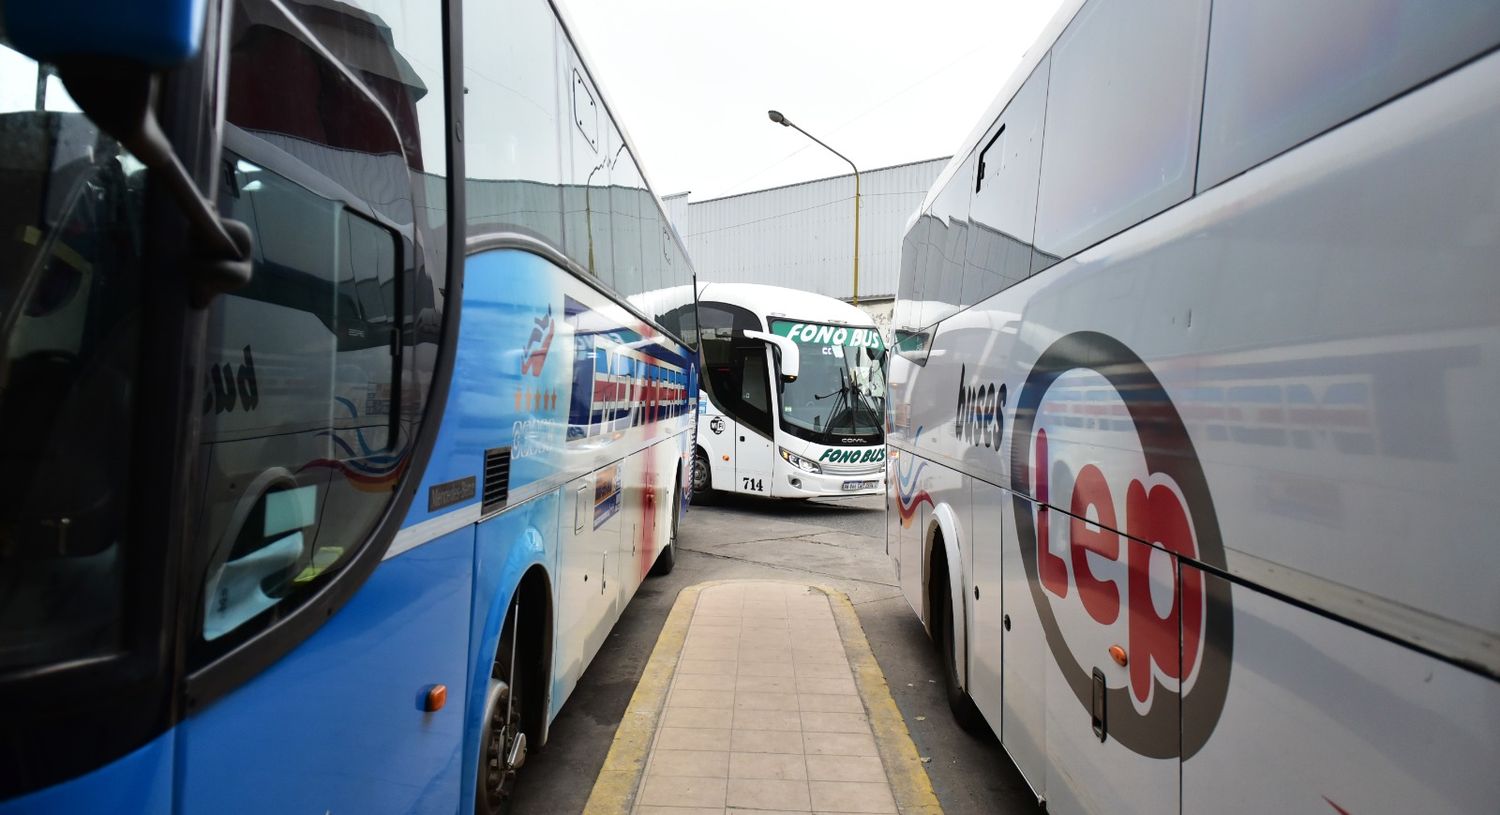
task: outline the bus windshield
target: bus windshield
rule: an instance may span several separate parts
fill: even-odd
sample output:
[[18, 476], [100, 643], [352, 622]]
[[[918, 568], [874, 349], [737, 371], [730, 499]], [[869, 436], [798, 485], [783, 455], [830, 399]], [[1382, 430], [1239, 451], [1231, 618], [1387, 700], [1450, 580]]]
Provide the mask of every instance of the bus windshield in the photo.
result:
[[126, 532], [130, 438], [136, 378], [142, 263], [142, 200], [147, 175], [143, 165], [87, 120], [44, 67], [27, 60], [0, 41], [0, 87], [26, 89], [26, 97], [0, 99], [0, 184], [6, 193], [0, 207], [0, 577], [0, 673], [111, 654], [124, 647], [125, 576], [132, 554]]
[[872, 327], [858, 327], [771, 320], [771, 331], [797, 342], [801, 355], [801, 370], [798, 379], [782, 384], [780, 420], [782, 429], [793, 435], [821, 444], [878, 443], [881, 436], [885, 398], [884, 369], [886, 349], [878, 330]]

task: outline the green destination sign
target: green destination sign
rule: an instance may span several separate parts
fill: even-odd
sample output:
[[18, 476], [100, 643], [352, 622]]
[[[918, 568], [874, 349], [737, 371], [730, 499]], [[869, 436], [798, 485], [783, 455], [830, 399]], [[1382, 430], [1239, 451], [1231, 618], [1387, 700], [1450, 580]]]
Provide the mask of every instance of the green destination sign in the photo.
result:
[[772, 321], [773, 333], [803, 344], [825, 346], [841, 346], [882, 350], [885, 345], [877, 328], [857, 327], [783, 321]]

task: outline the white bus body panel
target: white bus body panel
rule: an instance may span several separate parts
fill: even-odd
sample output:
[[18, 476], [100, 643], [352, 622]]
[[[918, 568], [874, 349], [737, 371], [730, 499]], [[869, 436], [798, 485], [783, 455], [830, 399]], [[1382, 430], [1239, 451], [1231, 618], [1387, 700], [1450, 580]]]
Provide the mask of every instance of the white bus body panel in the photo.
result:
[[1261, 812], [1431, 813], [1435, 815], [1494, 812], [1500, 788], [1495, 776], [1500, 751], [1500, 684], [1263, 594], [1235, 586], [1234, 677], [1219, 727], [1224, 732], [1182, 765], [1183, 812], [1206, 813], [1252, 805]]
[[[974, 475], [976, 506], [1000, 498], [1003, 532], [977, 537], [979, 546], [1004, 546], [998, 576], [991, 555], [974, 553], [976, 604], [969, 671], [981, 674], [1002, 654], [1003, 697], [976, 700], [1031, 783], [1056, 812], [1174, 811], [1180, 774], [1182, 813], [1293, 811], [1371, 813], [1492, 811], [1500, 795], [1500, 692], [1493, 677], [1500, 672], [1500, 547], [1488, 545], [1500, 459], [1494, 407], [1500, 399], [1500, 183], [1500, 55], [1491, 54], [999, 293], [937, 325], [926, 367], [892, 355], [890, 444], [902, 450], [889, 495], [903, 508], [919, 484], [904, 481], [925, 465]], [[1112, 692], [1128, 688], [1104, 650], [1129, 630], [1094, 622], [1079, 599], [1078, 563], [1068, 556], [1072, 484], [1089, 463], [1100, 469], [1124, 531], [1132, 481], [1195, 506], [1205, 502], [1146, 463], [1152, 458], [1196, 462], [1206, 486], [1207, 514], [1189, 518], [1198, 539], [1203, 518], [1215, 519], [1231, 584], [1160, 553], [1141, 557], [1159, 617], [1193, 583], [1207, 619], [1232, 618], [1232, 638], [1215, 643], [1212, 630], [1185, 652], [1228, 666], [1180, 665], [1183, 741], [1203, 740], [1183, 757], [1116, 759], [1096, 737], [1041, 630], [1038, 597], [1051, 608], [1071, 659], [1106, 672]], [[1064, 373], [1034, 417], [1050, 448], [1051, 547], [1067, 597], [1046, 594], [1023, 573], [1021, 526], [1035, 528], [1040, 514], [1016, 497], [1041, 500], [1036, 479], [1019, 479], [1011, 464], [1018, 402], [1044, 353], [1076, 331], [1105, 334], [1138, 356], [1179, 416], [1187, 445], [1143, 435], [1118, 388], [1089, 372]], [[1000, 449], [954, 435], [960, 376], [965, 387], [1006, 386]], [[1119, 557], [1080, 556], [1104, 593], [1127, 593], [1130, 540], [1119, 536]], [[924, 564], [906, 529], [893, 527], [904, 593], [921, 609]], [[1013, 627], [996, 641], [982, 598], [1001, 585]], [[1217, 670], [1228, 686], [1205, 710], [1196, 688]], [[1100, 506], [1083, 502], [1082, 535], [1097, 534]], [[1158, 691], [1174, 689], [1174, 672], [1149, 664]], [[993, 513], [976, 511], [973, 524], [989, 523]], [[1031, 448], [1015, 459], [1035, 467]]]

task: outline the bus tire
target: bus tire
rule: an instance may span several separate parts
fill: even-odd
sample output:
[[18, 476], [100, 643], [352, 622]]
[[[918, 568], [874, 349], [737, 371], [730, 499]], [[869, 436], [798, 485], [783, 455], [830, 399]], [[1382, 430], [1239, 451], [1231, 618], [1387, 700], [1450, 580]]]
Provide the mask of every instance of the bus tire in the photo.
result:
[[706, 501], [713, 489], [710, 463], [706, 453], [700, 446], [695, 448], [690, 472], [693, 502], [698, 503]]
[[679, 484], [674, 484], [674, 488], [669, 497], [669, 510], [670, 514], [669, 529], [669, 537], [666, 547], [658, 556], [649, 572], [650, 576], [662, 576], [670, 574], [675, 567], [679, 514], [678, 497], [680, 493]]
[[950, 711], [960, 728], [972, 734], [982, 734], [988, 731], [988, 726], [971, 697], [960, 683], [956, 655], [955, 611], [947, 581], [945, 560], [937, 559], [934, 564], [935, 575], [932, 581], [933, 604], [939, 615], [933, 635], [942, 659], [945, 690]]
[[[523, 656], [517, 649], [519, 632], [514, 629], [520, 600], [519, 591], [507, 612], [506, 621], [493, 665], [485, 700], [484, 717], [481, 735], [475, 809], [476, 815], [507, 815], [513, 811], [515, 788], [519, 770], [525, 759], [524, 707], [527, 697]], [[522, 745], [518, 762], [511, 767], [508, 760], [518, 739]]]

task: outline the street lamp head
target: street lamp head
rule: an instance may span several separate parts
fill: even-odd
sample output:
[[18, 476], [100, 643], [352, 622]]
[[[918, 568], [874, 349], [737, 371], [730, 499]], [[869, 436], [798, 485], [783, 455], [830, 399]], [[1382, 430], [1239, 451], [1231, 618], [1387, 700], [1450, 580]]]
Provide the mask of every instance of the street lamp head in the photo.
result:
[[783, 126], [790, 126], [790, 122], [781, 112], [774, 110], [769, 110], [768, 113], [770, 120]]

